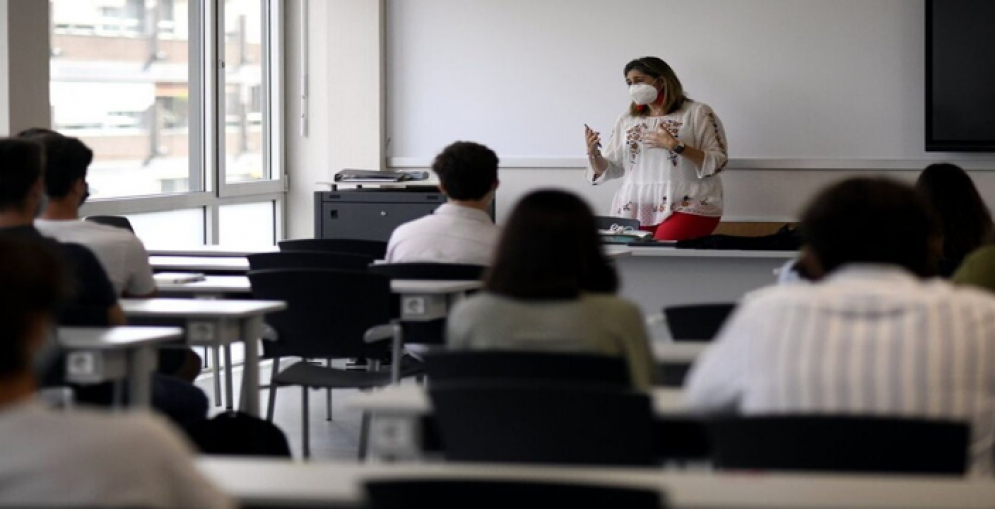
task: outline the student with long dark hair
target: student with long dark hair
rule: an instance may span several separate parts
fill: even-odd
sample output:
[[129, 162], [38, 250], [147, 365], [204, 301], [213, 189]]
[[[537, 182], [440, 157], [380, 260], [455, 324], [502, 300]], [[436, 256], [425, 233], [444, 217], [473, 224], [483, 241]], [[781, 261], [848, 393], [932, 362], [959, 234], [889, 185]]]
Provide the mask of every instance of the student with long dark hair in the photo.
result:
[[916, 183], [916, 188], [931, 204], [941, 223], [943, 241], [939, 267], [940, 275], [947, 277], [953, 274], [967, 255], [981, 246], [992, 241], [995, 230], [991, 214], [970, 177], [964, 170], [953, 164], [943, 163], [928, 166], [920, 175]]
[[563, 191], [541, 190], [529, 194], [518, 203], [505, 226], [498, 247], [495, 262], [487, 275], [483, 292], [463, 302], [454, 309], [448, 321], [448, 343], [452, 348], [526, 350], [599, 353], [626, 358], [628, 362], [634, 387], [646, 389], [652, 385], [653, 364], [642, 313], [635, 305], [614, 295], [618, 285], [616, 272], [602, 251], [594, 217], [590, 207], [577, 196]]

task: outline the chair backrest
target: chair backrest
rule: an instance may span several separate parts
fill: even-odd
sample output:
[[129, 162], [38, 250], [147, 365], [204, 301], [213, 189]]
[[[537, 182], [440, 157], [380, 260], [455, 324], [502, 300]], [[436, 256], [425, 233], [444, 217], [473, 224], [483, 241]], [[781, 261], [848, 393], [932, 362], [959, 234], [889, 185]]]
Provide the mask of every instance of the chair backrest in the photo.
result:
[[504, 382], [471, 381], [430, 384], [430, 394], [447, 460], [485, 462], [648, 466], [655, 463], [654, 429], [650, 398], [645, 394], [623, 389], [566, 383]]
[[966, 471], [969, 434], [967, 425], [959, 422], [848, 415], [780, 415], [770, 416], [720, 418], [708, 423], [715, 467], [726, 469], [775, 470], [941, 474], [962, 474]]
[[697, 341], [708, 341], [714, 339], [729, 316], [735, 308], [735, 303], [719, 303], [717, 304], [703, 304], [685, 305], [664, 307], [663, 311], [671, 337], [676, 341], [686, 340]]
[[86, 216], [83, 220], [124, 229], [125, 229], [133, 233], [135, 232], [128, 218], [122, 216], [100, 215]]
[[480, 265], [440, 263], [391, 263], [389, 264], [376, 264], [369, 267], [371, 272], [387, 275], [392, 279], [413, 280], [467, 280], [471, 281], [482, 279], [486, 267]]
[[494, 381], [581, 382], [615, 386], [621, 389], [631, 387], [631, 379], [626, 362], [622, 358], [603, 355], [508, 351], [477, 351], [461, 350], [432, 352], [424, 356], [426, 372], [432, 383], [443, 382], [486, 380]]
[[640, 225], [640, 220], [619, 217], [605, 216], [595, 216], [596, 225], [599, 230], [609, 230], [613, 225], [617, 225], [621, 227], [628, 227], [634, 229], [639, 229]]
[[299, 252], [279, 252], [251, 254], [247, 256], [251, 270], [286, 269], [307, 269], [311, 268], [365, 272], [368, 266], [374, 261], [373, 257], [362, 255], [325, 252], [315, 252], [301, 251]]
[[370, 240], [348, 239], [295, 239], [282, 241], [278, 243], [280, 251], [318, 251], [365, 255], [379, 260], [385, 258], [387, 247], [387, 242]]
[[390, 323], [390, 280], [382, 275], [321, 269], [282, 269], [275, 270], [249, 271], [248, 276], [255, 296], [261, 299], [286, 301], [287, 309], [267, 316], [266, 321], [276, 331], [277, 341], [263, 341], [267, 355], [325, 358], [368, 358], [387, 351], [384, 345], [371, 346], [364, 343], [364, 334], [370, 327]]
[[407, 478], [374, 480], [366, 483], [367, 507], [374, 509], [397, 509], [415, 507], [431, 507], [441, 509], [462, 509], [468, 507], [512, 507], [523, 505], [548, 503], [553, 506], [574, 509], [624, 508], [629, 509], [659, 509], [664, 506], [660, 491], [625, 487], [572, 483], [552, 483], [548, 482], [474, 479], [414, 479]]

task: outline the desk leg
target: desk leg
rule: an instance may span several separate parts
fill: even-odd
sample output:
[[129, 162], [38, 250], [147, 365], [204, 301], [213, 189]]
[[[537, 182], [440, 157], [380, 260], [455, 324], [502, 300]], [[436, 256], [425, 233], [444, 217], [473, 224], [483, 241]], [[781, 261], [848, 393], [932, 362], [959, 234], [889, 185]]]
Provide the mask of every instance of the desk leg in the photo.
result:
[[256, 417], [260, 416], [259, 371], [259, 348], [258, 341], [262, 337], [263, 327], [263, 317], [259, 316], [244, 320], [241, 329], [242, 337], [245, 343], [245, 358], [241, 390], [240, 409], [248, 414]]
[[226, 343], [223, 345], [225, 364], [224, 370], [225, 374], [225, 406], [227, 410], [234, 410], [233, 387], [233, 366], [230, 343]]
[[135, 408], [147, 409], [151, 407], [152, 393], [152, 374], [155, 368], [157, 353], [152, 346], [141, 346], [129, 351], [129, 393], [130, 405]]

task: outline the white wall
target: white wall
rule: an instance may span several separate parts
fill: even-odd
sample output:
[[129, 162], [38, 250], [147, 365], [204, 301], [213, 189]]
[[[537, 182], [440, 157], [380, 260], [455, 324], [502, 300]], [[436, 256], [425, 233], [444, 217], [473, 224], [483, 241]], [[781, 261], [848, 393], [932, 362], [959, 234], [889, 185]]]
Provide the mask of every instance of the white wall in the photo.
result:
[[50, 127], [49, 91], [49, 5], [48, 1], [28, 0], [0, 0], [0, 135], [15, 134], [21, 130], [32, 127]]
[[[488, 79], [506, 79], [502, 69], [528, 68], [509, 95], [530, 103], [563, 96], [607, 98], [593, 107], [580, 100], [563, 115], [571, 126], [588, 121], [587, 109], [610, 120], [624, 105], [624, 90], [616, 91], [618, 67], [634, 54], [611, 54], [602, 47], [625, 48], [609, 28], [587, 34], [591, 8], [620, 23], [616, 14], [640, 5], [655, 10], [672, 7], [688, 16], [705, 37], [692, 49], [690, 40], [675, 41], [638, 31], [648, 50], [674, 61], [694, 96], [714, 105], [729, 126], [732, 165], [724, 176], [728, 220], [790, 220], [810, 197], [827, 184], [852, 175], [884, 174], [911, 181], [930, 160], [953, 159], [968, 168], [991, 207], [995, 200], [995, 155], [931, 154], [922, 153], [923, 105], [923, 1], [917, 0], [628, 0], [624, 3], [606, 0], [387, 0], [386, 78], [367, 65], [379, 52], [354, 46], [312, 45], [313, 73], [344, 74], [371, 81], [356, 100], [365, 100], [386, 81], [388, 124], [358, 132], [365, 148], [356, 148], [354, 138], [330, 136], [322, 146], [310, 140], [290, 156], [301, 162], [326, 157], [324, 166], [290, 166], [296, 176], [290, 218], [294, 235], [311, 234], [313, 181], [326, 179], [345, 166], [331, 159], [347, 153], [363, 152], [364, 167], [426, 168], [434, 151], [453, 138], [493, 137], [502, 161], [498, 199], [498, 221], [525, 191], [542, 187], [570, 188], [586, 196], [598, 210], [607, 211], [616, 183], [592, 188], [581, 179], [583, 145], [574, 150], [555, 128], [553, 148], [543, 152], [531, 138], [528, 152], [508, 148], [513, 137], [537, 132], [500, 110], [506, 95], [488, 88]], [[325, 18], [332, 28], [372, 37], [382, 22], [369, 12], [351, 13], [345, 8], [355, 1], [328, 1], [328, 10], [312, 18], [312, 33]], [[565, 49], [566, 65], [550, 64], [558, 70], [578, 69], [583, 77], [538, 72], [536, 63], [555, 58], [563, 44], [557, 37], [573, 40], [588, 36], [598, 51], [588, 60]], [[765, 125], [771, 118], [754, 109], [772, 96], [791, 110], [776, 114], [802, 120], [786, 129]], [[425, 104], [436, 105], [448, 96], [454, 104], [434, 118]], [[476, 109], [462, 92], [475, 92], [490, 105]], [[385, 129], [391, 141], [383, 151], [368, 145], [381, 140]], [[727, 87], [746, 75], [744, 90]], [[754, 125], [757, 132], [781, 133], [758, 138], [750, 130]], [[330, 111], [316, 103], [312, 103], [313, 112]], [[478, 53], [488, 68], [477, 67]], [[457, 23], [474, 19], [472, 27]], [[812, 57], [803, 63], [806, 47]]]

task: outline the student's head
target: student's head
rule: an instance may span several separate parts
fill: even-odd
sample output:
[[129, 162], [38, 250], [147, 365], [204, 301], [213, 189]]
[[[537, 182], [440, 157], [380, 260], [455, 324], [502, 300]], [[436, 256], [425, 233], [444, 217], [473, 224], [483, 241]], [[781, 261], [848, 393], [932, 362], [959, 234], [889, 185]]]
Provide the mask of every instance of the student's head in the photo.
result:
[[972, 180], [964, 170], [954, 164], [932, 164], [920, 174], [915, 187], [933, 207], [941, 224], [943, 239], [943, 257], [952, 261], [958, 261], [981, 245], [990, 241], [995, 227], [990, 213]]
[[45, 129], [36, 128], [21, 132], [20, 136], [36, 141], [44, 147], [46, 156], [45, 173], [45, 187], [46, 195], [53, 200], [60, 200], [71, 196], [81, 204], [88, 194], [86, 181], [87, 171], [93, 159], [93, 152], [78, 138], [68, 137]]
[[458, 201], [479, 201], [487, 198], [497, 185], [498, 157], [492, 150], [478, 143], [463, 141], [457, 141], [444, 149], [435, 159], [432, 166], [433, 171], [439, 176], [441, 190], [451, 199]]
[[44, 161], [43, 150], [40, 145], [32, 141], [17, 139], [5, 138], [0, 140], [0, 214], [6, 213], [33, 214], [37, 208], [42, 192], [42, 180]]
[[[662, 105], [665, 112], [672, 112], [678, 110], [688, 99], [685, 94], [682, 84], [673, 69], [664, 61], [658, 57], [648, 56], [630, 61], [624, 68], [624, 76], [626, 84], [630, 86], [637, 83], [644, 83], [654, 86], [658, 91], [658, 100], [662, 99]], [[649, 108], [638, 106], [634, 101], [630, 106], [630, 114], [635, 115], [645, 115], [649, 113]]]
[[526, 195], [515, 207], [503, 229], [494, 264], [488, 274], [485, 287], [488, 291], [513, 298], [530, 299], [553, 299], [574, 298], [582, 292], [608, 293], [617, 291], [617, 275], [602, 251], [594, 216], [589, 206], [577, 195], [557, 190], [539, 190]]
[[935, 275], [937, 256], [933, 247], [939, 233], [938, 224], [928, 204], [912, 187], [885, 178], [854, 178], [838, 183], [821, 192], [803, 213], [801, 228], [807, 248], [810, 252], [813, 272], [828, 274], [844, 265], [856, 263], [883, 264], [900, 266], [922, 277]]
[[25, 372], [31, 367], [34, 355], [43, 342], [53, 317], [66, 296], [67, 273], [57, 253], [53, 252], [51, 247], [36, 240], [0, 236], [0, 381]]

